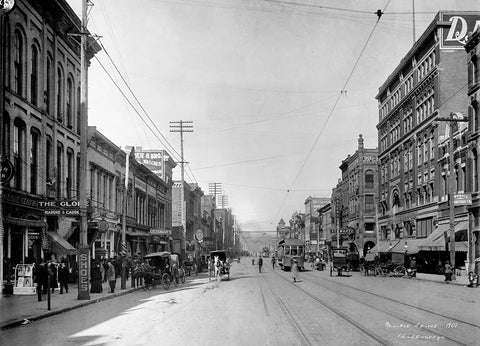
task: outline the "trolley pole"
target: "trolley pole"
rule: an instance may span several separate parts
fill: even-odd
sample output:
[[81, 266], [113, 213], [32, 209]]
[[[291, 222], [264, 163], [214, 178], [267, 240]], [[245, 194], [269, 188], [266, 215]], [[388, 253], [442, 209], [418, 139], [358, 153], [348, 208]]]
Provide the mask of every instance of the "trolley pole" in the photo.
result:
[[182, 239], [181, 250], [183, 256], [186, 252], [186, 208], [185, 195], [184, 167], [185, 162], [184, 159], [184, 155], [183, 134], [186, 132], [193, 132], [193, 122], [180, 120], [181, 121], [173, 121], [169, 122], [170, 126], [170, 132], [179, 132], [181, 141], [181, 213], [182, 235]]
[[456, 278], [455, 267], [455, 226], [454, 203], [454, 195], [456, 191], [455, 183], [454, 170], [453, 128], [453, 124], [461, 122], [468, 122], [468, 118], [464, 118], [461, 113], [450, 112], [450, 117], [446, 118], [437, 117], [435, 120], [437, 121], [448, 122], [449, 126], [449, 177], [448, 181], [449, 193], [449, 225], [450, 241], [449, 245], [450, 255], [450, 262], [453, 269], [452, 275], [452, 279], [455, 280]]

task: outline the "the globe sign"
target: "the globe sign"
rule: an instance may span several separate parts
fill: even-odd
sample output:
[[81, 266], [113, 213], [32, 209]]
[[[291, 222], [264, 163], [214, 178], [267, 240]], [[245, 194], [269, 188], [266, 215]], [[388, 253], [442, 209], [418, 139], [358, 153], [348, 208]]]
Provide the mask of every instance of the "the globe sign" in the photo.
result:
[[13, 8], [15, 4], [15, 0], [0, 0], [0, 14], [5, 14], [11, 11]]
[[195, 239], [200, 242], [204, 241], [203, 240], [203, 234], [202, 230], [197, 230], [199, 231], [195, 232]]
[[1, 184], [5, 184], [7, 183], [13, 178], [15, 170], [13, 164], [7, 159], [3, 159], [5, 160], [1, 160], [1, 171], [0, 180]]

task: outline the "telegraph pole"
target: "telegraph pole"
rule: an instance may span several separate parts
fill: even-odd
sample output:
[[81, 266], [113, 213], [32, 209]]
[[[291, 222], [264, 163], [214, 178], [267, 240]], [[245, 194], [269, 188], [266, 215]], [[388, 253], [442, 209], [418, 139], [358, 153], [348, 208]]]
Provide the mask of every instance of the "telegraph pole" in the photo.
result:
[[184, 159], [183, 132], [193, 132], [193, 122], [180, 120], [181, 121], [173, 121], [169, 122], [170, 126], [170, 132], [179, 132], [181, 141], [181, 212], [182, 234], [182, 247], [181, 252], [186, 252], [186, 207], [184, 191], [185, 182], [184, 181], [184, 166], [185, 162]]
[[216, 204], [217, 188], [220, 192], [222, 188], [221, 183], [213, 182], [214, 183], [209, 183], [209, 192], [211, 196], [213, 193], [214, 198], [213, 203], [214, 203], [213, 208], [213, 220], [214, 218], [213, 226], [213, 230], [215, 238], [215, 249], [218, 250], [218, 243], [216, 231], [216, 217], [215, 212], [216, 208]]
[[82, 0], [82, 22], [80, 35], [81, 37], [81, 82], [80, 87], [81, 91], [80, 96], [80, 140], [79, 189], [80, 221], [79, 258], [79, 279], [78, 300], [90, 300], [89, 289], [90, 257], [88, 243], [87, 200], [87, 187], [86, 182], [87, 178], [88, 122], [88, 108], [87, 104], [88, 98], [88, 79], [87, 71], [88, 67], [87, 56], [87, 41], [88, 37], [87, 24], [87, 5], [88, 0]]
[[453, 124], [461, 122], [468, 122], [468, 118], [464, 118], [461, 113], [456, 113], [452, 112], [448, 118], [444, 118], [438, 117], [435, 120], [449, 123], [449, 177], [448, 181], [449, 193], [449, 224], [450, 242], [449, 246], [450, 254], [450, 263], [453, 268], [452, 277], [453, 281], [456, 279], [455, 266], [455, 226], [454, 203], [454, 196], [456, 189], [455, 185], [454, 168], [454, 160], [453, 137]]

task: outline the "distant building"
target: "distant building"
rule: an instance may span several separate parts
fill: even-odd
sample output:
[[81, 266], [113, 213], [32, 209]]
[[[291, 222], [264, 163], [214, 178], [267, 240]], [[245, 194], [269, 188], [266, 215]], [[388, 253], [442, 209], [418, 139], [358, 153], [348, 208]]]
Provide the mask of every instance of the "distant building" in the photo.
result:
[[306, 252], [315, 252], [319, 250], [319, 245], [324, 246], [325, 244], [323, 239], [321, 245], [319, 242], [319, 217], [318, 210], [324, 206], [330, 203], [330, 198], [326, 198], [314, 197], [308, 196], [304, 202], [305, 208], [305, 233], [304, 237], [306, 245]]
[[375, 195], [377, 190], [378, 154], [377, 149], [368, 149], [364, 148], [364, 143], [363, 136], [359, 134], [358, 143], [358, 149], [353, 155], [349, 155], [342, 163], [339, 168], [342, 170], [342, 177], [333, 191], [332, 196], [332, 209], [334, 214], [336, 231], [332, 236], [332, 245], [347, 246], [347, 245], [356, 247], [360, 255], [365, 255], [369, 249], [374, 247], [376, 243], [375, 216]]

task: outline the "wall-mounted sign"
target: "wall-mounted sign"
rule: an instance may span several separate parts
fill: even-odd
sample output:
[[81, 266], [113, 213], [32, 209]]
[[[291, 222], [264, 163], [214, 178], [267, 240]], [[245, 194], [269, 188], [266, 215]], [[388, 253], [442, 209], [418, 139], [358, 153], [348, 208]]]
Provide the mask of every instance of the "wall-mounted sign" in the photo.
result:
[[197, 230], [194, 235], [195, 238], [198, 242], [202, 242], [204, 237], [203, 232], [202, 230]]
[[163, 151], [154, 150], [145, 151], [135, 151], [135, 158], [138, 162], [142, 164], [148, 168], [154, 173], [158, 175], [163, 178], [164, 174], [164, 162], [165, 160]]
[[451, 23], [451, 25], [445, 25], [441, 30], [441, 49], [464, 49], [464, 46], [468, 38], [467, 35], [469, 32], [473, 32], [480, 27], [480, 12], [452, 12], [448, 13], [440, 13], [440, 22]]
[[72, 200], [69, 199], [65, 200], [42, 200], [38, 202], [40, 207], [44, 209], [44, 215], [50, 216], [67, 215], [80, 215], [79, 202], [76, 200]]
[[472, 195], [470, 194], [463, 193], [461, 194], [454, 194], [454, 206], [459, 206], [472, 205]]
[[157, 235], [170, 236], [172, 232], [168, 229], [150, 229], [149, 233], [152, 235]]

